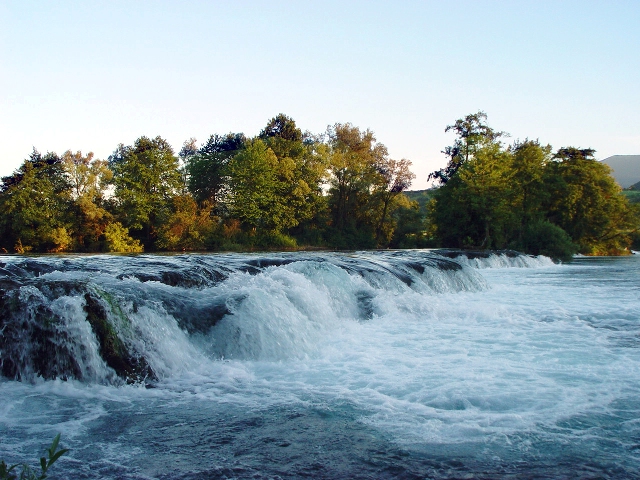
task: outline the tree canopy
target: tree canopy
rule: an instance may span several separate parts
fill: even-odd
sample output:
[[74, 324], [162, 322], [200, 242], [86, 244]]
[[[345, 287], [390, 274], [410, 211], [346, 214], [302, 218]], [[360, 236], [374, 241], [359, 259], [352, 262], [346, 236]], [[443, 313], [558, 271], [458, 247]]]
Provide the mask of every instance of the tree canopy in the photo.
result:
[[454, 130], [457, 136], [453, 147], [448, 147], [449, 165], [445, 169], [432, 173], [431, 177], [439, 180], [441, 185], [434, 193], [430, 209], [430, 219], [437, 243], [444, 246], [466, 248], [513, 248], [536, 254], [545, 253], [557, 258], [568, 259], [574, 253], [605, 255], [627, 253], [631, 236], [637, 230], [640, 222], [637, 210], [622, 196], [606, 165], [595, 160], [593, 150], [570, 147], [561, 148], [553, 155], [551, 147], [532, 140], [516, 141], [505, 148], [499, 140], [505, 133], [497, 133], [485, 124], [486, 115], [474, 114], [459, 120], [446, 130]]
[[200, 146], [195, 138], [185, 141], [177, 155], [165, 138], [140, 136], [132, 145], [119, 144], [108, 160], [95, 159], [92, 153], [67, 151], [60, 157], [51, 152], [43, 156], [35, 150], [20, 168], [0, 182], [0, 247], [8, 252], [113, 251], [195, 250], [249, 248], [291, 248], [299, 242], [326, 247], [355, 248], [366, 246], [389, 247], [397, 229], [399, 212], [415, 205], [402, 195], [413, 179], [408, 160], [392, 160], [370, 130], [363, 131], [349, 124], [337, 124], [325, 135], [313, 135], [300, 129], [293, 119], [281, 113], [268, 120], [264, 128], [253, 139], [241, 133], [212, 134]]
[[13, 174], [0, 179], [0, 249], [5, 252], [118, 251], [124, 252], [295, 248], [298, 244], [339, 249], [418, 247], [511, 248], [568, 260], [574, 252], [594, 255], [627, 253], [632, 240], [638, 243], [639, 206], [630, 204], [610, 175], [609, 168], [594, 159], [594, 150], [566, 146], [554, 152], [551, 146], [530, 139], [503, 144], [508, 135], [489, 126], [486, 113], [479, 111], [457, 120], [444, 130], [454, 135], [453, 143], [444, 150], [448, 165], [430, 175], [439, 186], [411, 197], [406, 194], [414, 179], [411, 160], [393, 158], [372, 131], [347, 123], [335, 123], [319, 136], [301, 130], [293, 119], [281, 113], [269, 120], [253, 138], [241, 133], [211, 134], [201, 145], [194, 137], [186, 140], [177, 155], [165, 138], [140, 136], [132, 145], [119, 144], [108, 160], [95, 159], [93, 153], [68, 150], [62, 154], [33, 152]]
[[143, 244], [148, 247], [152, 246], [160, 227], [167, 218], [170, 210], [171, 199], [180, 187], [181, 181], [178, 161], [170, 144], [159, 136], [153, 139], [144, 136], [137, 139], [132, 147], [121, 144], [109, 158], [109, 166], [113, 173], [113, 183], [115, 188], [116, 210], [126, 227], [139, 231]]

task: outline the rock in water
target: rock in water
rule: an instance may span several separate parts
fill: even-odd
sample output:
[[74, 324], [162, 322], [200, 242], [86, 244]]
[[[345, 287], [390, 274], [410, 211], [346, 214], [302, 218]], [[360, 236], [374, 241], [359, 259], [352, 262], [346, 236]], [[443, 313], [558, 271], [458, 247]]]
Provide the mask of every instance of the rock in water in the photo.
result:
[[[99, 342], [101, 356], [108, 366], [112, 368], [119, 377], [130, 383], [135, 383], [156, 378], [144, 357], [132, 354], [119, 336], [114, 326], [110, 321], [110, 317], [114, 319], [114, 315], [108, 315], [107, 309], [113, 310], [109, 305], [87, 292], [84, 297], [86, 302], [84, 309], [87, 315], [87, 320], [90, 324]], [[120, 318], [127, 319], [120, 313]]]

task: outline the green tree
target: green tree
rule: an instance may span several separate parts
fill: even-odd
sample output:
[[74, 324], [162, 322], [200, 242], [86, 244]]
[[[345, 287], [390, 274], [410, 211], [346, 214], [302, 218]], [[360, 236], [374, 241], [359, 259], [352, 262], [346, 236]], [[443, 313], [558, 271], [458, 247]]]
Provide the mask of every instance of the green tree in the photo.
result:
[[599, 255], [624, 253], [630, 244], [630, 235], [637, 230], [639, 222], [636, 212], [621, 193], [620, 188], [610, 174], [610, 167], [594, 159], [594, 150], [566, 147], [558, 150], [554, 157], [554, 161], [549, 163], [547, 170], [548, 185], [551, 190], [548, 212], [549, 219], [568, 233], [574, 242], [579, 246], [581, 253]]
[[225, 193], [228, 189], [228, 180], [226, 167], [232, 157], [238, 153], [244, 146], [246, 139], [242, 133], [230, 133], [226, 135], [212, 135], [199, 149], [195, 149], [194, 141], [190, 144], [185, 143], [180, 156], [185, 158], [185, 168], [187, 176], [187, 184], [189, 190], [201, 207], [206, 203], [215, 207], [223, 198]]
[[244, 148], [229, 161], [228, 168], [230, 183], [230, 190], [228, 202], [231, 217], [239, 219], [254, 235], [269, 232], [281, 232], [285, 229], [295, 225], [296, 220], [291, 211], [286, 204], [287, 199], [279, 195], [280, 186], [279, 177], [287, 175], [281, 170], [289, 165], [280, 164], [275, 154], [261, 139], [255, 139], [248, 142]]
[[429, 178], [436, 178], [442, 184], [434, 193], [428, 216], [437, 236], [444, 246], [462, 248], [468, 247], [483, 248], [503, 248], [510, 242], [515, 221], [513, 209], [514, 197], [513, 174], [513, 157], [510, 151], [503, 148], [498, 138], [507, 135], [503, 132], [497, 132], [486, 124], [486, 114], [480, 112], [468, 116], [447, 127], [446, 131], [454, 130], [457, 138], [453, 146], [447, 148], [444, 153], [450, 158], [447, 167], [431, 174]]
[[100, 241], [104, 234], [107, 226], [113, 219], [111, 214], [106, 207], [106, 192], [113, 175], [109, 169], [106, 161], [94, 159], [91, 151], [84, 157], [80, 151], [74, 153], [67, 151], [61, 156], [64, 169], [70, 184], [72, 203], [72, 235], [74, 239], [74, 249], [82, 251], [95, 251], [101, 249]]
[[302, 146], [303, 136], [302, 131], [297, 127], [295, 121], [291, 118], [280, 112], [276, 117], [272, 118], [260, 133], [259, 138], [267, 143], [269, 146], [279, 158], [288, 157], [296, 157], [300, 156], [303, 150], [303, 144]]
[[386, 147], [377, 141], [373, 133], [369, 130], [362, 132], [359, 128], [348, 124], [336, 124], [328, 129], [329, 149], [329, 205], [331, 217], [333, 244], [339, 248], [370, 247], [375, 246], [375, 232], [377, 216], [372, 200], [372, 193], [376, 185], [382, 182], [378, 166], [383, 164], [389, 156]]
[[571, 260], [573, 255], [578, 252], [578, 246], [572, 242], [571, 237], [561, 228], [546, 220], [542, 220], [527, 224], [522, 241], [518, 247], [529, 254], [538, 255], [543, 255], [566, 262]]
[[463, 182], [457, 176], [452, 178], [433, 192], [427, 208], [431, 235], [437, 240], [438, 246], [457, 248], [471, 247], [476, 243], [471, 237], [480, 238], [480, 233], [467, 205]]
[[449, 125], [445, 128], [445, 132], [453, 131], [457, 136], [452, 146], [447, 146], [443, 152], [448, 159], [447, 167], [431, 173], [428, 178], [436, 180], [443, 184], [447, 183], [455, 174], [462, 165], [470, 160], [480, 148], [481, 150], [485, 145], [496, 142], [500, 137], [508, 135], [504, 132], [495, 131], [486, 124], [487, 116], [485, 112], [479, 111], [477, 113], [468, 115], [462, 119], [458, 119], [453, 125]]
[[619, 254], [627, 251], [631, 236], [638, 230], [639, 216], [622, 195], [607, 166], [595, 160], [591, 149], [562, 148], [552, 158], [550, 146], [543, 146], [537, 141], [516, 142], [507, 149], [502, 148], [494, 134], [475, 142], [468, 157], [461, 154], [464, 158], [450, 177], [434, 192], [429, 211], [429, 218], [436, 236], [444, 246], [455, 247], [498, 248], [510, 247], [522, 249], [528, 253], [549, 255], [565, 260], [578, 250], [586, 254]]
[[159, 136], [153, 139], [144, 136], [137, 139], [132, 147], [121, 144], [109, 158], [109, 165], [113, 173], [113, 180], [117, 202], [116, 209], [118, 218], [141, 239], [146, 248], [153, 249], [158, 231], [170, 214], [172, 198], [180, 190], [181, 180], [178, 160], [168, 142]]
[[71, 228], [69, 211], [71, 203], [69, 183], [64, 171], [62, 160], [54, 153], [48, 153], [43, 156], [35, 148], [29, 159], [25, 160], [19, 169], [10, 176], [2, 178], [0, 185], [0, 246], [6, 251], [15, 251], [20, 254], [27, 251], [52, 252], [65, 251], [72, 247], [72, 240], [69, 233]]
[[288, 210], [286, 216], [293, 219], [289, 228], [295, 227], [310, 220], [318, 210], [324, 206], [322, 199], [322, 188], [326, 175], [326, 149], [318, 140], [309, 134], [304, 134], [297, 126], [293, 119], [281, 113], [270, 120], [264, 129], [260, 132], [259, 137], [274, 153], [278, 161], [276, 170], [277, 194], [287, 200], [283, 206]]
[[545, 207], [549, 199], [549, 187], [545, 172], [552, 157], [550, 145], [543, 146], [538, 142], [526, 139], [522, 142], [517, 141], [509, 148], [513, 158], [512, 167], [513, 171], [511, 185], [514, 193], [513, 202], [514, 210], [521, 220], [517, 235], [518, 246], [524, 243], [523, 235], [530, 225], [545, 220], [547, 215]]
[[511, 155], [499, 143], [493, 142], [476, 151], [473, 159], [465, 163], [458, 171], [467, 206], [470, 212], [470, 217], [475, 225], [475, 235], [471, 236], [474, 245], [483, 248], [505, 248], [510, 238], [511, 228], [514, 224], [513, 210], [511, 206], [513, 193], [512, 184]]
[[133, 239], [129, 234], [129, 230], [122, 226], [121, 222], [114, 222], [108, 224], [105, 228], [104, 237], [105, 235], [105, 248], [108, 252], [131, 253], [142, 252], [144, 249], [138, 240]]

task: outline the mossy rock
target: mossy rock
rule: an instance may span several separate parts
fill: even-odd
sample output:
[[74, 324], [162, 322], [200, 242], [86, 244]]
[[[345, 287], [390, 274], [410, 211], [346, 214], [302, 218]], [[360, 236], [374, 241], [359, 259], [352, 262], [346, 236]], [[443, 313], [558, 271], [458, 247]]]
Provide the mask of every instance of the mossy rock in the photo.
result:
[[[109, 320], [108, 309], [112, 310], [111, 302], [102, 301], [87, 292], [84, 297], [86, 302], [84, 308], [87, 315], [87, 320], [90, 324], [98, 340], [101, 356], [107, 365], [113, 369], [117, 375], [129, 383], [135, 383], [157, 379], [147, 361], [143, 357], [132, 354], [118, 335], [117, 331]], [[116, 313], [122, 315], [120, 311]]]
[[61, 281], [40, 282], [34, 286], [35, 279], [17, 279], [7, 275], [0, 279], [0, 353], [0, 374], [6, 378], [31, 381], [36, 377], [47, 379], [83, 379], [82, 359], [78, 357], [78, 340], [69, 333], [65, 320], [50, 308], [50, 299], [62, 296], [83, 296], [85, 302], [84, 311], [98, 342], [100, 356], [119, 378], [128, 383], [135, 383], [156, 378], [146, 360], [130, 350], [118, 334], [129, 333], [128, 320], [115, 300], [105, 293], [88, 291], [85, 283]]

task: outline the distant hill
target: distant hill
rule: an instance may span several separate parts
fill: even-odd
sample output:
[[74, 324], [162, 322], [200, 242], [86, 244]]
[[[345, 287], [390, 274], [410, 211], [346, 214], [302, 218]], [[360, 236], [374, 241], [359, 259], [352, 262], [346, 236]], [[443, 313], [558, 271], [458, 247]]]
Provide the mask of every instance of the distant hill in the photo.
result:
[[640, 155], [616, 155], [603, 159], [602, 162], [610, 166], [613, 171], [612, 175], [621, 187], [627, 188], [640, 182]]

